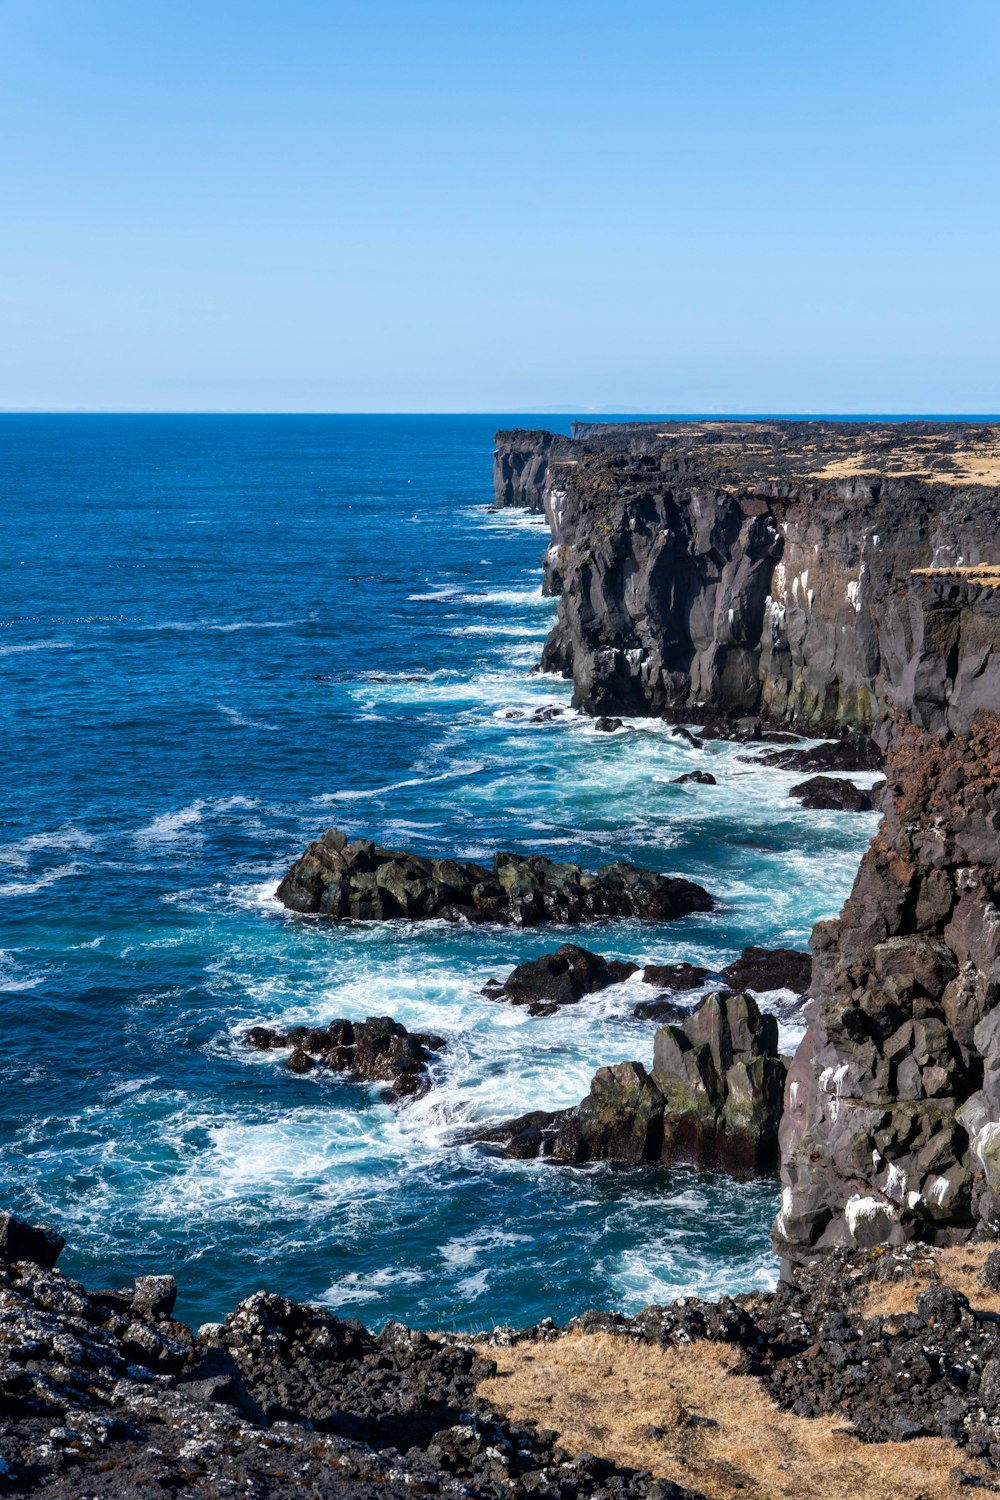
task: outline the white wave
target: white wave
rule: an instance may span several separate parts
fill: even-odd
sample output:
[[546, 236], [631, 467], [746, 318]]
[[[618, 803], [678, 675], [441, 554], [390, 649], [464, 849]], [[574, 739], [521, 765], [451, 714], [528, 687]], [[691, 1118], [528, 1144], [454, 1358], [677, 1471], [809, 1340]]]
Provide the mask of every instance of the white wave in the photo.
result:
[[82, 868], [78, 863], [73, 862], [48, 870], [33, 880], [19, 882], [15, 881], [0, 884], [0, 896], [17, 896], [34, 894], [57, 882], [76, 874]]
[[483, 762], [468, 762], [453, 767], [434, 776], [409, 778], [393, 783], [367, 789], [345, 790], [311, 798], [314, 805], [324, 805], [331, 802], [337, 802], [365, 800], [378, 797], [390, 792], [412, 787], [428, 785], [476, 774], [484, 769]]
[[530, 625], [473, 624], [450, 629], [448, 633], [453, 636], [480, 636], [493, 639], [529, 639], [540, 642], [544, 637], [538, 627]]
[[348, 1304], [377, 1301], [388, 1291], [400, 1286], [418, 1286], [426, 1280], [426, 1274], [414, 1269], [400, 1268], [383, 1268], [373, 1271], [349, 1273], [335, 1282], [317, 1299], [320, 1305], [337, 1308]]
[[276, 732], [278, 726], [262, 720], [257, 720], [247, 717], [237, 710], [220, 703], [216, 708], [237, 727], [257, 728]]
[[141, 846], [164, 844], [171, 843], [182, 837], [186, 831], [200, 822], [205, 804], [201, 798], [194, 802], [174, 811], [162, 814], [140, 829], [133, 835], [134, 841]]
[[462, 591], [458, 586], [444, 586], [430, 591], [409, 593], [406, 598], [410, 601], [419, 602], [439, 602], [457, 599], [461, 597]]
[[472, 1267], [482, 1255], [500, 1248], [507, 1248], [522, 1244], [532, 1244], [531, 1235], [486, 1228], [463, 1237], [454, 1238], [446, 1243], [439, 1252], [449, 1269], [459, 1270]]
[[469, 1301], [475, 1300], [486, 1293], [489, 1287], [489, 1271], [485, 1268], [457, 1282], [454, 1288], [455, 1295]]
[[29, 835], [17, 842], [0, 848], [0, 863], [6, 863], [16, 867], [27, 868], [31, 854], [41, 850], [89, 849], [95, 847], [96, 840], [89, 834], [72, 826], [68, 826], [57, 830]]
[[182, 621], [167, 621], [151, 623], [139, 623], [131, 628], [143, 631], [195, 632], [206, 631], [230, 633], [246, 630], [269, 630], [290, 628], [308, 622], [304, 616], [290, 620], [268, 621], [243, 620], [232, 622], [223, 622], [208, 620]]
[[54, 639], [48, 639], [29, 643], [0, 645], [0, 656], [4, 656], [39, 651], [72, 649], [74, 643], [69, 641]]

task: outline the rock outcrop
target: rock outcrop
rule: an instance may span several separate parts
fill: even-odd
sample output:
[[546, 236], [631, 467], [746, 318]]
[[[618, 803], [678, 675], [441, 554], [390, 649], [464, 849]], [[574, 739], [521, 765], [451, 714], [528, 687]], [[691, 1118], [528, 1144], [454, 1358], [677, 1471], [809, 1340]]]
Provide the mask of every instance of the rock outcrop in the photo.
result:
[[[0, 1246], [0, 1484], [5, 1494], [44, 1494], [52, 1500], [133, 1500], [162, 1493], [204, 1497], [309, 1495], [321, 1500], [407, 1500], [415, 1494], [464, 1495], [473, 1500], [517, 1500], [547, 1494], [591, 1500], [700, 1500], [695, 1492], [605, 1460], [572, 1456], [555, 1447], [556, 1434], [509, 1418], [477, 1394], [478, 1385], [497, 1370], [488, 1348], [477, 1348], [464, 1335], [433, 1336], [390, 1321], [378, 1335], [353, 1321], [261, 1291], [245, 1299], [223, 1320], [194, 1331], [172, 1316], [176, 1287], [172, 1276], [139, 1277], [132, 1289], [93, 1291], [53, 1269], [49, 1250], [61, 1237], [3, 1216], [13, 1259]], [[37, 1261], [20, 1252], [30, 1245], [42, 1249]]]
[[[557, 450], [545, 448], [544, 504], [553, 534], [545, 565], [549, 589], [560, 594], [559, 618], [545, 649], [544, 665], [573, 677], [576, 703], [596, 715], [652, 713], [682, 707], [709, 714], [757, 715], [806, 727], [879, 726], [887, 693], [897, 697], [907, 678], [914, 621], [910, 571], [920, 567], [1000, 562], [1000, 442], [995, 426], [963, 423], [732, 422], [578, 426]], [[500, 451], [525, 434], [497, 434]]]
[[362, 1023], [338, 1018], [324, 1028], [295, 1027], [284, 1033], [261, 1025], [250, 1028], [244, 1038], [245, 1045], [258, 1050], [290, 1049], [285, 1062], [286, 1069], [300, 1076], [321, 1069], [346, 1073], [360, 1081], [390, 1083], [393, 1096], [403, 1098], [423, 1093], [429, 1085], [427, 1066], [433, 1055], [444, 1049], [445, 1041], [437, 1034], [413, 1033], [389, 1017], [370, 1017]]
[[940, 1244], [967, 1238], [978, 1224], [1000, 1224], [1000, 717], [1000, 592], [990, 574], [935, 573], [911, 580], [910, 598], [919, 600], [907, 673], [891, 720], [884, 818], [838, 922], [820, 923], [812, 936], [814, 967], [809, 1029], [791, 1068], [782, 1132], [783, 1198], [775, 1232], [777, 1246], [794, 1257], [818, 1247], [922, 1240]]
[[425, 857], [381, 848], [368, 840], [349, 841], [344, 832], [331, 828], [294, 863], [275, 892], [288, 909], [334, 919], [377, 920], [396, 917], [536, 925], [548, 922], [577, 923], [603, 917], [635, 917], [666, 922], [713, 906], [712, 897], [701, 886], [682, 878], [665, 876], [624, 863], [610, 864], [591, 874], [570, 863], [556, 863], [545, 857], [497, 852], [490, 867], [467, 861]]
[[743, 1178], [774, 1174], [778, 1164], [778, 1132], [787, 1061], [778, 1054], [778, 1027], [772, 1016], [762, 1014], [752, 996], [721, 993], [709, 996], [679, 1024], [666, 1024], [655, 1033], [652, 1073], [635, 1060], [599, 1069], [587, 1098], [574, 1108], [555, 1112], [538, 1111], [472, 1133], [474, 1139], [502, 1145], [509, 1154], [520, 1159], [542, 1156], [563, 1163], [611, 1161], [633, 1164], [660, 1162], [721, 1171]]
[[804, 808], [812, 810], [831, 810], [855, 812], [872, 812], [880, 808], [885, 782], [879, 782], [870, 788], [863, 788], [846, 778], [817, 775], [790, 788], [789, 795], [798, 800]]

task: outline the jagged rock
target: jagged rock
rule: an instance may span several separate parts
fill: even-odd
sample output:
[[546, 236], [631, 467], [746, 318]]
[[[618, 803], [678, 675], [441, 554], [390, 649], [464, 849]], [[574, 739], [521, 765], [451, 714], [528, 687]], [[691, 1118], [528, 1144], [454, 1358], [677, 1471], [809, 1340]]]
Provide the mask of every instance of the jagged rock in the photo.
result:
[[596, 731], [608, 733], [612, 733], [624, 727], [622, 719], [616, 717], [602, 716], [595, 720], [594, 727]]
[[668, 995], [661, 995], [649, 1000], [640, 1002], [634, 1006], [632, 1014], [638, 1019], [664, 1022], [683, 1021], [689, 1012], [687, 1007], [680, 1004]]
[[684, 784], [693, 783], [703, 785], [717, 785], [717, 778], [710, 773], [698, 770], [694, 770], [683, 774], [673, 779], [672, 784]]
[[337, 919], [378, 920], [395, 917], [500, 922], [531, 926], [549, 922], [577, 923], [603, 917], [631, 917], [667, 921], [712, 908], [712, 897], [701, 887], [682, 878], [665, 876], [624, 863], [610, 864], [590, 875], [574, 864], [554, 862], [543, 856], [524, 856], [508, 852], [496, 853], [490, 868], [473, 862], [424, 857], [380, 848], [367, 839], [349, 842], [344, 832], [331, 828], [290, 868], [275, 894], [291, 910]]
[[5, 1211], [0, 1211], [0, 1262], [30, 1262], [48, 1269], [54, 1267], [65, 1244], [64, 1239], [54, 1231], [46, 1227], [30, 1225]]
[[744, 949], [738, 958], [721, 970], [722, 975], [734, 990], [751, 990], [763, 992], [779, 989], [789, 989], [799, 995], [808, 993], [811, 979], [812, 959], [810, 953], [785, 948], [773, 949], [751, 946]]
[[359, 1080], [388, 1082], [397, 1098], [423, 1093], [429, 1085], [426, 1066], [432, 1055], [444, 1049], [444, 1039], [434, 1034], [408, 1032], [401, 1024], [388, 1017], [369, 1017], [366, 1021], [355, 1023], [345, 1019], [334, 1020], [325, 1028], [297, 1027], [286, 1033], [263, 1027], [250, 1028], [244, 1036], [244, 1044], [259, 1050], [292, 1048], [284, 1066], [293, 1073], [309, 1074], [318, 1068], [347, 1073]]
[[776, 1245], [786, 1254], [799, 1257], [815, 1247], [920, 1240], [943, 1244], [969, 1237], [978, 1223], [1000, 1223], [1000, 754], [1000, 719], [980, 707], [983, 683], [1000, 657], [1000, 591], [945, 574], [911, 581], [913, 699], [892, 717], [884, 817], [839, 920], [817, 925], [812, 938], [814, 969], [808, 1031], [792, 1066], [782, 1132], [783, 1202], [775, 1228]]
[[787, 1062], [777, 1054], [777, 1023], [759, 1010], [752, 996], [723, 994], [710, 995], [678, 1025], [665, 1025], [655, 1035], [652, 1075], [635, 1060], [597, 1071], [587, 1098], [576, 1108], [554, 1112], [536, 1111], [501, 1124], [475, 1129], [467, 1138], [499, 1145], [518, 1158], [541, 1156], [569, 1164], [603, 1160], [634, 1164], [660, 1161], [728, 1172], [739, 1177], [768, 1175], [778, 1170], [777, 1144]]
[[549, 1013], [558, 1007], [573, 1004], [586, 995], [597, 992], [624, 980], [637, 971], [638, 965], [612, 960], [572, 944], [564, 944], [553, 952], [519, 965], [502, 984], [493, 980], [482, 992], [489, 998], [506, 1000], [515, 1005], [527, 1005], [531, 1014]]
[[669, 965], [646, 965], [641, 974], [645, 983], [677, 991], [687, 991], [701, 986], [711, 975], [711, 971], [696, 965], [683, 962]]
[[[418, 1493], [516, 1500], [549, 1493], [536, 1476], [550, 1475], [556, 1494], [597, 1500], [698, 1500], [691, 1492], [604, 1460], [570, 1459], [556, 1447], [556, 1434], [511, 1419], [476, 1393], [481, 1382], [497, 1370], [488, 1348], [460, 1335], [434, 1336], [391, 1321], [377, 1334], [350, 1320], [261, 1291], [241, 1302], [221, 1323], [205, 1324], [198, 1334], [169, 1316], [173, 1277], [140, 1277], [135, 1293], [93, 1292], [38, 1262], [0, 1262], [0, 1485], [7, 1493], [70, 1497], [115, 1497], [309, 1494], [328, 1500], [405, 1500]], [[51, 1230], [35, 1230], [47, 1246], [63, 1242]]]
[[131, 1302], [131, 1309], [134, 1316], [144, 1320], [157, 1321], [170, 1318], [176, 1301], [177, 1287], [174, 1277], [167, 1275], [139, 1276], [135, 1282], [135, 1289]]
[[879, 809], [885, 782], [878, 782], [871, 789], [862, 788], [845, 778], [817, 775], [790, 788], [789, 795], [799, 800], [804, 808], [811, 810], [833, 810], [855, 812], [870, 812]]

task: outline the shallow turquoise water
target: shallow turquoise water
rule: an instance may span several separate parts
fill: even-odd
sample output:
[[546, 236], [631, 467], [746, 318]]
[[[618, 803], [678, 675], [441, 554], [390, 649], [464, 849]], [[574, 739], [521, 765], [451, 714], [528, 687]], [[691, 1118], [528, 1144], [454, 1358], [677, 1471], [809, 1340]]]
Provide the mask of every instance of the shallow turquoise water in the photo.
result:
[[[619, 856], [700, 880], [720, 898], [716, 912], [660, 928], [631, 923], [575, 931], [588, 946], [629, 959], [725, 962], [748, 942], [803, 944], [813, 921], [839, 909], [875, 819], [803, 812], [785, 796], [795, 776], [756, 766], [732, 745], [695, 751], [650, 720], [609, 737], [573, 713], [541, 726], [507, 714], [570, 701], [566, 683], [530, 673], [555, 606], [540, 596], [541, 521], [489, 511], [491, 432], [516, 418], [0, 418], [11, 581], [0, 629], [5, 765], [0, 883], [3, 1007], [0, 1201], [67, 1234], [66, 1271], [108, 1285], [156, 1268], [177, 1271], [180, 1315], [199, 1322], [261, 1285], [363, 1317], [468, 1328], [769, 1283], [775, 1189], [684, 1172], [553, 1169], [451, 1144], [461, 1123], [578, 1101], [599, 1064], [651, 1054], [653, 1028], [630, 1015], [643, 986], [621, 985], [555, 1017], [533, 1019], [480, 998], [482, 982], [571, 934], [398, 924], [332, 928], [286, 915], [271, 896], [278, 877], [307, 840], [332, 823], [412, 849], [485, 857], [497, 846], [552, 852], [594, 864]], [[246, 1025], [388, 1014], [449, 1038], [431, 1093], [399, 1110], [350, 1082], [295, 1077], [238, 1044]], [[719, 786], [671, 786], [671, 778], [694, 766], [711, 766]]]

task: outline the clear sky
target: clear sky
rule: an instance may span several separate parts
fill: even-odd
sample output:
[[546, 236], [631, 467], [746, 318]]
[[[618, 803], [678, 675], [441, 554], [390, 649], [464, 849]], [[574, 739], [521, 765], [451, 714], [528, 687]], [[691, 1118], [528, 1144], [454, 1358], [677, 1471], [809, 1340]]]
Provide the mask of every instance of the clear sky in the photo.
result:
[[993, 0], [269, 0], [0, 0], [0, 409], [328, 411], [1000, 412], [1000, 2]]

